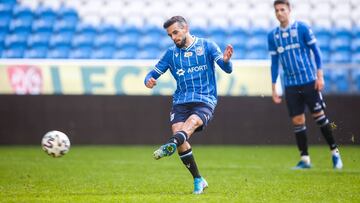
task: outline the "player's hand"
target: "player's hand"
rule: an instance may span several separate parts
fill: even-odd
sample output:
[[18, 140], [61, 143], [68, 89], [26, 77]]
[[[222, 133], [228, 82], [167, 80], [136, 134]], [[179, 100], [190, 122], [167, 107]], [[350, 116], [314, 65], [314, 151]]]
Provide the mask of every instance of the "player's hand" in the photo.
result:
[[224, 61], [224, 62], [228, 62], [232, 56], [233, 52], [233, 48], [232, 45], [228, 44], [226, 48], [225, 49], [223, 57]]
[[275, 92], [277, 91], [273, 91], [272, 94], [272, 98], [274, 103], [276, 104], [280, 104], [282, 102], [282, 98]]
[[323, 75], [323, 71], [320, 69], [318, 69], [317, 74], [317, 78], [315, 82], [315, 90], [322, 91], [324, 87], [325, 84]]
[[146, 83], [146, 85], [145, 83], [146, 87], [150, 88], [151, 90], [155, 85], [156, 87], [156, 80], [155, 79], [151, 77]]

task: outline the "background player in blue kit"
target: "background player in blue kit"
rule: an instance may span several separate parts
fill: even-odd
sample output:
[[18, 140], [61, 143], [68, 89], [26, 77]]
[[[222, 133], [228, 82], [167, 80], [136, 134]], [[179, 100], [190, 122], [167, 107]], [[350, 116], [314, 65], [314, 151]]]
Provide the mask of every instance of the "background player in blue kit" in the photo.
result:
[[202, 130], [206, 126], [212, 118], [217, 101], [217, 91], [215, 75], [215, 62], [219, 65], [221, 69], [227, 73], [232, 73], [232, 63], [229, 61], [233, 53], [233, 49], [231, 45], [227, 46], [223, 54], [217, 45], [209, 40], [190, 35], [188, 25], [185, 19], [180, 16], [174, 16], [166, 21], [163, 26], [176, 46], [173, 46], [168, 49], [152, 71], [148, 73], [145, 79], [145, 86], [152, 89], [156, 84], [156, 80], [169, 69], [177, 84], [177, 88], [173, 96], [173, 104], [171, 112], [170, 121], [173, 135], [167, 142], [154, 152], [154, 158], [159, 159], [163, 157], [172, 155], [177, 149], [181, 159], [192, 175], [194, 179], [194, 194], [201, 194], [208, 185], [206, 181], [200, 174], [195, 161], [188, 139], [192, 136], [194, 132]]
[[[281, 102], [281, 97], [276, 93], [275, 84], [278, 76], [279, 68], [279, 60], [283, 68], [284, 76], [285, 96], [289, 114], [292, 119], [297, 144], [301, 154], [301, 160], [294, 169], [311, 168], [307, 139], [305, 120], [305, 105], [309, 108], [313, 118], [320, 127], [322, 135], [323, 135], [330, 147], [332, 154], [333, 167], [340, 170], [343, 166], [337, 146], [332, 133], [332, 126], [324, 112], [325, 105], [320, 91], [324, 88], [324, 83], [321, 58], [320, 50], [316, 44], [316, 39], [312, 31], [307, 24], [302, 21], [290, 21], [290, 5], [288, 0], [275, 0], [274, 5], [276, 17], [280, 23], [280, 26], [271, 31], [268, 35], [268, 43], [271, 56], [272, 95], [273, 100], [276, 104]], [[311, 52], [313, 53], [316, 66], [315, 68], [312, 61]]]

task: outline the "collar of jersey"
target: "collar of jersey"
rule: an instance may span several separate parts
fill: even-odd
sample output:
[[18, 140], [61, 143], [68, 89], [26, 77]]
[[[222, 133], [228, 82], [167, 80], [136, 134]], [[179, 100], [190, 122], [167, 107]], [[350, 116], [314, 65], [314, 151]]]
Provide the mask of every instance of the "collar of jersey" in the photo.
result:
[[187, 51], [194, 46], [195, 43], [197, 42], [198, 38], [193, 35], [192, 36], [194, 39], [191, 45], [184, 49], [182, 47], [183, 50]]
[[286, 28], [282, 28], [280, 25], [279, 28], [281, 31], [286, 31], [290, 28], [293, 27], [294, 23], [295, 25], [295, 20], [291, 19], [287, 27]]

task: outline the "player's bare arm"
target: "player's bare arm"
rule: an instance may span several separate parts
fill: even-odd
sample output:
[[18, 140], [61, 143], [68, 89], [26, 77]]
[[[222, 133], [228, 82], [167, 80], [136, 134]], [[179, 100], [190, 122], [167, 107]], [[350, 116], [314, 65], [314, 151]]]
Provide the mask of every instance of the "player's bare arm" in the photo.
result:
[[319, 91], [323, 90], [325, 84], [324, 80], [323, 73], [322, 69], [318, 69], [317, 72], [317, 78], [315, 82], [315, 89]]

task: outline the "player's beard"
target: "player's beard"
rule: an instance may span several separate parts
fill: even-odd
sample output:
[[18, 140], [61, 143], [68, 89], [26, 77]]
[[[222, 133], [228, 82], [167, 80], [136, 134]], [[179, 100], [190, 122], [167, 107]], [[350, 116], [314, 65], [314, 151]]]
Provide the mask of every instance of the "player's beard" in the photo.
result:
[[175, 43], [175, 45], [179, 48], [184, 48], [186, 43], [186, 36], [185, 36], [181, 39], [180, 44]]

